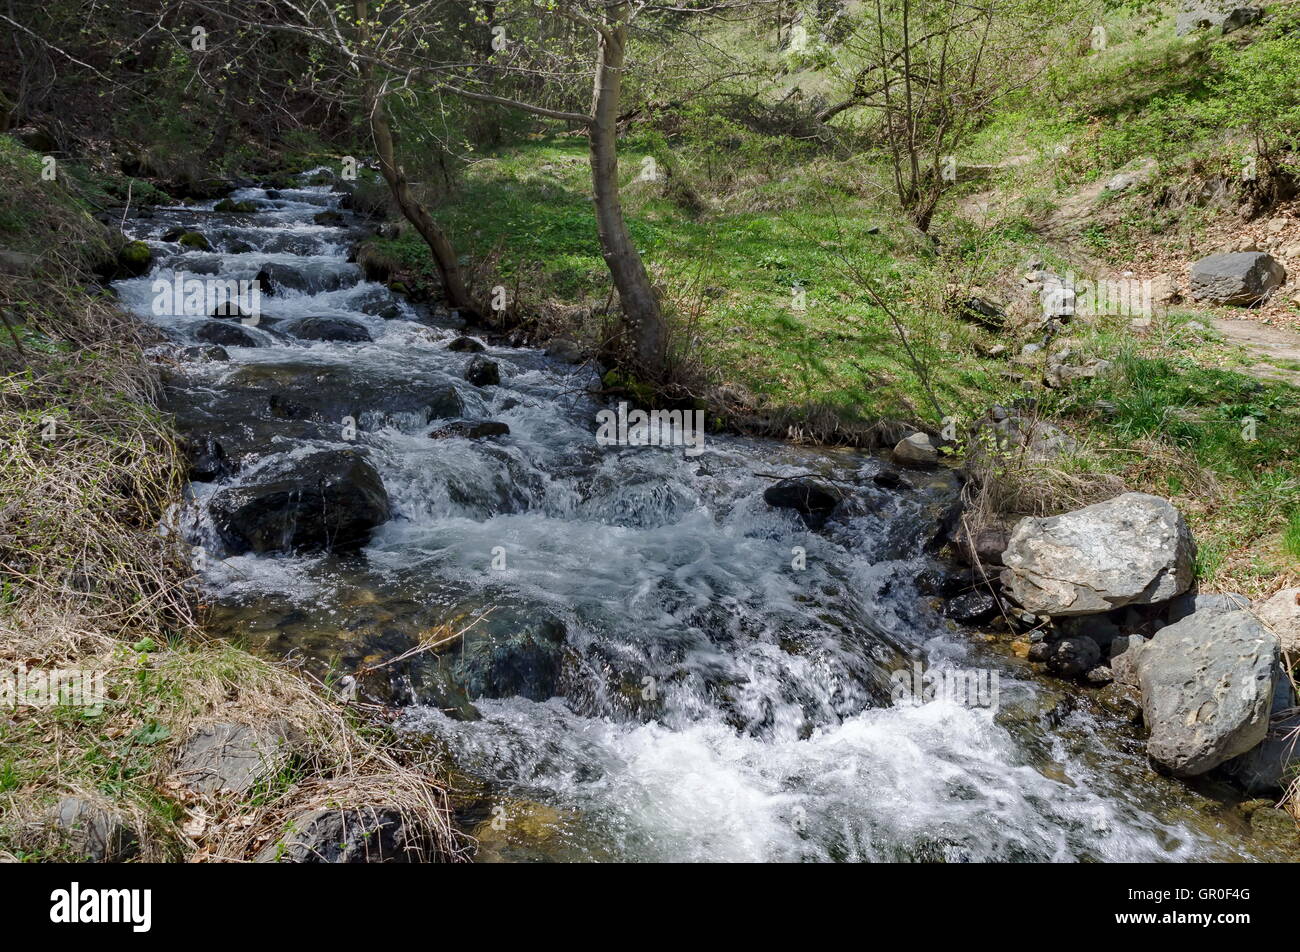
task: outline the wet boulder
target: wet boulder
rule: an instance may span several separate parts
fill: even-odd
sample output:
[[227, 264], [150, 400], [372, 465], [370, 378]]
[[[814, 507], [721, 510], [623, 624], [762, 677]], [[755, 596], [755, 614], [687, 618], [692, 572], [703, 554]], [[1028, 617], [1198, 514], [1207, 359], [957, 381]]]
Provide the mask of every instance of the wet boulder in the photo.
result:
[[230, 198], [225, 198], [215, 203], [213, 211], [219, 213], [226, 213], [247, 214], [256, 212], [259, 208], [254, 202], [243, 200], [238, 201]]
[[313, 220], [315, 224], [329, 226], [342, 226], [344, 223], [344, 216], [340, 212], [333, 210], [325, 210], [314, 215]]
[[210, 435], [204, 435], [184, 440], [182, 445], [188, 465], [189, 477], [192, 481], [203, 482], [213, 482], [235, 472], [235, 467], [228, 457], [221, 443]]
[[231, 552], [353, 551], [367, 544], [373, 529], [390, 518], [389, 498], [379, 475], [361, 451], [349, 449], [319, 451], [303, 457], [275, 457], [247, 478], [247, 484], [218, 490], [210, 504], [210, 513], [218, 534]]
[[479, 439], [491, 436], [507, 435], [511, 432], [507, 424], [497, 421], [479, 421], [462, 419], [449, 421], [440, 425], [428, 434], [430, 438], [439, 439], [458, 437], [468, 439]]
[[1191, 294], [1194, 300], [1210, 303], [1249, 306], [1262, 302], [1286, 280], [1286, 269], [1268, 254], [1256, 251], [1212, 255], [1193, 263], [1191, 273]]
[[483, 356], [476, 356], [470, 360], [464, 375], [466, 380], [477, 387], [500, 385], [499, 365]]
[[299, 264], [292, 264], [272, 262], [264, 265], [255, 277], [263, 294], [272, 295], [288, 290], [312, 294], [353, 287], [359, 282], [361, 274], [355, 265], [341, 265], [331, 261], [323, 263], [315, 262]]
[[1147, 748], [1151, 758], [1178, 776], [1196, 776], [1251, 750], [1266, 739], [1278, 673], [1278, 646], [1276, 638], [1247, 611], [1224, 614], [1196, 614], [1160, 630], [1142, 649], [1137, 662], [1144, 718], [1150, 730]]
[[179, 355], [182, 359], [194, 362], [224, 362], [229, 360], [229, 354], [222, 346], [214, 344], [193, 345], [180, 348]]
[[1016, 602], [1033, 613], [1057, 616], [1095, 614], [1128, 605], [1149, 604], [1168, 600], [1188, 590], [1193, 580], [1194, 542], [1181, 514], [1166, 500], [1144, 493], [1126, 493], [1107, 501], [1051, 518], [1026, 517], [1017, 524], [1003, 558], [1002, 582]]
[[515, 610], [506, 605], [500, 607], [464, 634], [464, 644], [446, 655], [455, 677], [471, 699], [521, 697], [536, 701], [542, 701], [561, 694], [561, 678], [565, 661], [566, 628], [562, 621], [541, 610]]
[[945, 614], [950, 618], [962, 624], [980, 624], [988, 621], [997, 615], [999, 606], [997, 599], [985, 589], [977, 589], [954, 596], [945, 607]]
[[1096, 641], [1086, 636], [1069, 636], [1047, 644], [1045, 662], [1049, 670], [1063, 678], [1077, 678], [1086, 674], [1097, 666], [1101, 656], [1101, 651]]
[[457, 352], [480, 353], [486, 349], [482, 343], [468, 336], [461, 336], [452, 340], [447, 346], [448, 351]]
[[845, 497], [844, 493], [834, 485], [813, 477], [796, 477], [781, 480], [764, 490], [764, 500], [774, 508], [791, 509], [797, 512], [810, 529], [820, 529], [827, 519]]
[[358, 321], [340, 317], [321, 316], [298, 318], [285, 322], [280, 329], [297, 338], [305, 340], [337, 342], [371, 342], [373, 339], [368, 329]]
[[197, 340], [203, 343], [225, 346], [258, 347], [260, 343], [257, 337], [238, 324], [220, 320], [208, 320], [201, 324], [195, 335]]

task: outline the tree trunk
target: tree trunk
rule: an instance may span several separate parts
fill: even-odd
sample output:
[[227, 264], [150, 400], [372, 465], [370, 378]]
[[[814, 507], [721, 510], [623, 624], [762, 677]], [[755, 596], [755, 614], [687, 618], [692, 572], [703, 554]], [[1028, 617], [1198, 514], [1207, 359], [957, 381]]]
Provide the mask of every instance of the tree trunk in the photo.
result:
[[441, 277], [448, 302], [451, 306], [466, 312], [466, 318], [477, 320], [480, 315], [464, 283], [457, 255], [450, 240], [412, 193], [404, 171], [396, 164], [392, 133], [383, 99], [373, 98], [370, 102], [370, 123], [381, 171], [404, 217], [413, 225], [429, 247]]
[[616, 135], [629, 11], [626, 3], [620, 3], [606, 11], [603, 31], [599, 34], [589, 141], [597, 228], [603, 256], [611, 273], [622, 306], [624, 327], [634, 371], [648, 380], [659, 380], [663, 377], [667, 343], [665, 322], [645, 268], [626, 226], [619, 196]]
[[[406, 175], [396, 161], [393, 135], [383, 94], [376, 89], [371, 64], [363, 62], [360, 68], [363, 91], [363, 106], [366, 110], [382, 174], [403, 215], [416, 229], [428, 246], [439, 271], [448, 303], [454, 308], [461, 310], [469, 320], [480, 320], [481, 316], [464, 283], [457, 254], [450, 240], [411, 191]], [[357, 20], [358, 46], [365, 48], [369, 39], [367, 0], [355, 0], [354, 7]]]

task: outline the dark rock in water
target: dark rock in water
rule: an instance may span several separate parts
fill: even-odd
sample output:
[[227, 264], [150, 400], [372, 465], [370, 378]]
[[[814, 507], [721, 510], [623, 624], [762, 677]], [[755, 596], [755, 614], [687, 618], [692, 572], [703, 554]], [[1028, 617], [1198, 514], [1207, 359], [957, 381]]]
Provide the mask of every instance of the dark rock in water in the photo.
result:
[[781, 480], [764, 491], [764, 500], [775, 508], [793, 509], [799, 513], [808, 527], [814, 529], [821, 528], [835, 508], [844, 498], [844, 493], [836, 487], [813, 477], [795, 477]]
[[998, 603], [995, 597], [985, 590], [975, 590], [956, 596], [947, 603], [944, 614], [961, 624], [977, 624], [985, 622], [994, 617], [998, 611]]
[[443, 438], [458, 437], [473, 439], [499, 435], [508, 435], [510, 431], [508, 424], [496, 421], [453, 420], [441, 425], [429, 433], [430, 438], [438, 439]]
[[181, 246], [190, 249], [200, 251], [208, 251], [212, 250], [212, 246], [206, 237], [201, 233], [194, 231], [189, 231], [182, 234], [177, 240]]
[[359, 322], [345, 318], [321, 316], [300, 318], [286, 322], [281, 329], [299, 339], [323, 341], [348, 342], [371, 342], [373, 338], [367, 328]]
[[415, 828], [411, 820], [396, 808], [378, 806], [344, 810], [318, 810], [300, 814], [287, 825], [285, 833], [262, 849], [255, 857], [255, 862], [268, 863], [340, 864], [433, 862], [439, 860], [432, 838]]
[[871, 477], [871, 481], [882, 488], [894, 490], [909, 490], [913, 488], [910, 482], [898, 471], [891, 469], [883, 469]]
[[[457, 390], [440, 375], [432, 374], [424, 379], [408, 375], [378, 376], [366, 368], [345, 363], [329, 365], [289, 362], [249, 364], [238, 369], [226, 385], [230, 424], [239, 427], [251, 408], [256, 415], [277, 400], [280, 405], [300, 408], [293, 419], [319, 419], [334, 426], [350, 415], [361, 430], [392, 426], [411, 432], [424, 432], [430, 421], [465, 417], [465, 405]], [[236, 391], [248, 399], [236, 399]], [[285, 418], [284, 414], [277, 412], [276, 418]]]
[[1077, 636], [1046, 643], [1047, 647], [1046, 662], [1048, 669], [1059, 676], [1069, 678], [1079, 677], [1096, 667], [1101, 657], [1100, 647], [1089, 637]]
[[313, 414], [312, 408], [281, 394], [276, 393], [269, 396], [268, 405], [271, 415], [279, 419], [287, 419], [294, 420], [309, 419]]
[[228, 253], [235, 254], [245, 254], [252, 253], [256, 250], [253, 245], [246, 241], [241, 239], [232, 239], [225, 243], [225, 249]]
[[193, 345], [182, 348], [179, 353], [183, 359], [196, 362], [222, 362], [230, 360], [228, 352], [219, 345], [210, 344], [206, 345]]
[[271, 460], [246, 485], [221, 489], [212, 499], [209, 510], [218, 533], [232, 552], [353, 551], [368, 543], [372, 529], [386, 521], [390, 514], [388, 495], [377, 472], [360, 451], [350, 449], [321, 451], [297, 458], [281, 457]]
[[262, 295], [271, 296], [275, 293], [275, 285], [267, 269], [264, 268], [256, 274], [255, 279]]
[[232, 301], [226, 300], [216, 306], [208, 316], [217, 319], [225, 319], [248, 320], [253, 316], [236, 303]]
[[229, 198], [218, 201], [214, 206], [213, 211], [220, 213], [255, 213], [258, 209], [256, 204], [250, 201], [236, 201]]
[[344, 217], [340, 212], [332, 210], [327, 210], [316, 214], [312, 219], [317, 225], [340, 226], [344, 223]]
[[950, 598], [963, 594], [972, 590], [982, 581], [975, 572], [969, 571], [952, 572], [938, 568], [928, 568], [921, 571], [916, 577], [916, 587], [919, 592], [930, 595], [939, 595]]
[[337, 290], [355, 286], [360, 280], [360, 271], [354, 267], [343, 268], [331, 267], [312, 267], [272, 262], [265, 265], [256, 277], [263, 294], [272, 294], [282, 289], [286, 289], [312, 293]]
[[481, 356], [472, 358], [465, 372], [465, 379], [474, 385], [480, 387], [492, 385], [499, 385], [500, 381], [499, 368], [497, 363]]
[[480, 353], [486, 351], [484, 345], [475, 339], [466, 336], [463, 336], [453, 339], [447, 346], [447, 350], [455, 352], [461, 352]]
[[209, 436], [201, 436], [183, 441], [183, 447], [189, 467], [189, 477], [192, 481], [211, 482], [231, 474], [234, 470], [234, 466], [228, 458], [220, 442]]
[[465, 634], [464, 651], [459, 648], [447, 656], [453, 661], [453, 672], [471, 699], [517, 697], [543, 701], [558, 694], [563, 667], [566, 630], [562, 622], [539, 611], [524, 613], [504, 609], [489, 616]]
[[139, 842], [135, 832], [128, 827], [122, 816], [108, 809], [77, 797], [65, 797], [51, 811], [50, 820], [62, 833], [65, 841], [78, 858], [97, 863], [109, 863], [124, 862], [135, 857], [139, 851]]
[[259, 340], [238, 324], [217, 320], [208, 320], [200, 327], [196, 334], [196, 338], [203, 343], [216, 344], [226, 346], [259, 347]]

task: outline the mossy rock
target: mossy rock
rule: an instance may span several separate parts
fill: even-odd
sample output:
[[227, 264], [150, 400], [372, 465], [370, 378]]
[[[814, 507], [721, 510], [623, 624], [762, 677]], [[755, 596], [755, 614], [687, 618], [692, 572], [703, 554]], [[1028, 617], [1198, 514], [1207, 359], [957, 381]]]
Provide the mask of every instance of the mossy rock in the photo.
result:
[[409, 292], [407, 285], [400, 281], [394, 281], [388, 284], [388, 289], [395, 294], [407, 295]]
[[313, 219], [316, 224], [321, 225], [341, 225], [343, 222], [343, 215], [337, 211], [331, 210], [327, 210], [316, 214]]
[[121, 270], [130, 276], [139, 276], [148, 272], [151, 266], [153, 257], [151, 249], [145, 242], [137, 240], [128, 243], [119, 250], [117, 260]]
[[257, 207], [252, 201], [235, 201], [227, 197], [216, 203], [213, 210], [222, 213], [252, 213], [257, 211]]
[[602, 378], [602, 385], [607, 390], [622, 390], [636, 403], [647, 407], [653, 403], [655, 392], [653, 385], [640, 380], [633, 375], [610, 369]]
[[187, 232], [179, 238], [179, 244], [184, 247], [203, 251], [207, 251], [211, 250], [211, 246], [207, 238], [202, 234], [198, 232]]

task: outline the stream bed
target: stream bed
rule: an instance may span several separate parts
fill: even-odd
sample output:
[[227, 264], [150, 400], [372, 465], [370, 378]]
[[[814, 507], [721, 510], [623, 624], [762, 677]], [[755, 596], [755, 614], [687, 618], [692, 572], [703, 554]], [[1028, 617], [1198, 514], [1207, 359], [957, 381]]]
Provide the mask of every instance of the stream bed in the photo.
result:
[[[230, 197], [257, 210], [217, 213], [209, 201], [127, 220], [129, 236], [148, 242], [156, 256], [152, 273], [114, 285], [125, 306], [175, 341], [166, 398], [183, 434], [217, 458], [191, 485], [182, 525], [200, 551], [200, 578], [216, 631], [269, 656], [301, 658], [320, 674], [355, 675], [362, 697], [403, 709], [398, 724], [409, 740], [445, 751], [462, 786], [460, 823], [480, 841], [480, 859], [687, 861], [1169, 861], [1269, 859], [1271, 855], [1222, 795], [1155, 775], [1133, 733], [975, 633], [947, 622], [916, 580], [935, 564], [925, 549], [960, 488], [948, 471], [896, 473], [881, 457], [709, 433], [699, 456], [678, 447], [599, 445], [592, 370], [527, 349], [462, 343], [476, 332], [442, 309], [416, 306], [365, 276], [348, 256], [366, 230], [345, 212], [341, 223], [315, 221], [342, 198], [327, 185], [239, 190]], [[387, 516], [350, 552], [237, 551], [212, 518], [217, 496], [341, 451], [360, 454], [382, 479]], [[259, 280], [265, 288], [258, 323], [158, 307], [158, 282], [180, 277]], [[797, 513], [763, 501], [774, 477], [818, 473], [852, 488], [852, 501], [814, 532]], [[993, 703], [917, 702], [897, 689], [912, 666], [995, 678]], [[477, 385], [464, 378], [475, 359], [496, 363], [501, 382]], [[504, 422], [509, 433], [473, 436], [450, 421]], [[202, 232], [212, 248], [196, 251], [169, 239], [181, 228]]]

